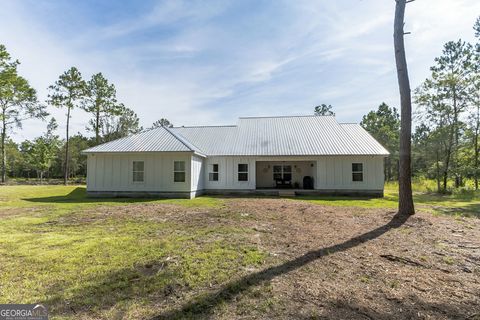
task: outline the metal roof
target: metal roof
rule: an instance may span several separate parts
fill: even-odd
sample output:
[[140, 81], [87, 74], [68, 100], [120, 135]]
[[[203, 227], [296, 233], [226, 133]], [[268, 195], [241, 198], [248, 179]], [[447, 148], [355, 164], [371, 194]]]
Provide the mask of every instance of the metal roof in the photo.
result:
[[251, 155], [260, 156], [283, 155], [389, 155], [388, 151], [384, 148], [367, 132], [359, 124], [339, 124], [333, 116], [286, 116], [282, 117], [256, 117], [240, 118], [236, 126], [204, 127], [182, 127], [172, 128], [172, 131], [182, 136], [208, 155]]
[[366, 131], [359, 124], [339, 124], [333, 116], [285, 116], [283, 117], [254, 117], [240, 118], [237, 125], [231, 126], [210, 126], [163, 128], [155, 129], [115, 141], [86, 150], [86, 152], [156, 151], [192, 151], [210, 156], [224, 156], [228, 155], [251, 156], [351, 155], [389, 155], [388, 151], [382, 146]]
[[122, 138], [96, 146], [83, 151], [84, 153], [105, 152], [196, 152], [200, 153], [198, 149], [194, 147], [191, 143], [181, 138], [165, 127], [161, 127], [152, 129]]

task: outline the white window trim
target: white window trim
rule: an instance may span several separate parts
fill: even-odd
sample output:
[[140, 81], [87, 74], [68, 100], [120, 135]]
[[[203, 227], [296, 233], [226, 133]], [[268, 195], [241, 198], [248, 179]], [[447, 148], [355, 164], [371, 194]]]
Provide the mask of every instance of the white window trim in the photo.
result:
[[[146, 177], [145, 172], [145, 160], [143, 160], [137, 159], [139, 160], [132, 160], [131, 163], [131, 182], [134, 184], [145, 184]], [[134, 172], [142, 172], [140, 171], [134, 171], [134, 162], [143, 162], [143, 181], [134, 181]]]
[[[173, 163], [173, 182], [176, 183], [186, 183], [187, 181], [187, 176], [186, 172], [187, 172], [186, 168], [187, 162], [184, 160], [174, 160]], [[177, 173], [178, 172], [182, 172], [186, 175], [183, 176], [185, 177], [184, 181], [175, 181], [175, 173]], [[184, 170], [182, 171], [176, 171], [175, 168], [175, 162], [183, 162], [184, 164]]]
[[[209, 165], [208, 177], [208, 181], [214, 183], [216, 183], [220, 181], [220, 167], [219, 163], [213, 163]], [[210, 177], [211, 174], [215, 174], [213, 173], [217, 173], [217, 180], [211, 180]], [[217, 165], [217, 171], [214, 171], [214, 166]]]
[[[239, 162], [236, 167], [237, 175], [237, 182], [242, 183], [248, 183], [250, 179], [250, 176], [249, 171], [250, 167], [249, 163]], [[239, 178], [239, 174], [242, 173], [246, 173], [247, 175], [247, 180], [240, 180]], [[247, 165], [247, 171], [239, 171], [239, 165]]]
[[[365, 163], [361, 161], [354, 161], [356, 162], [352, 162], [350, 166], [351, 172], [351, 181], [354, 183], [364, 183], [365, 181]], [[357, 181], [353, 180], [353, 174], [356, 173], [362, 173], [362, 179], [361, 181]], [[362, 166], [362, 171], [353, 171], [353, 164], [361, 164]]]

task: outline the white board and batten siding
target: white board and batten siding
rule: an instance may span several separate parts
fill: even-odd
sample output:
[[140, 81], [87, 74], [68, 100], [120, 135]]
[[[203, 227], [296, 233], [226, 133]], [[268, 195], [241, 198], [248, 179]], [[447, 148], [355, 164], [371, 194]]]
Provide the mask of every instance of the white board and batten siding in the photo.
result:
[[190, 190], [195, 194], [193, 195], [197, 195], [201, 194], [205, 187], [204, 181], [205, 183], [204, 173], [205, 171], [204, 158], [201, 157], [196, 155], [192, 155], [191, 160], [191, 186]]
[[[205, 190], [255, 190], [255, 158], [251, 157], [222, 156], [220, 157], [209, 157], [205, 159], [206, 168], [204, 176], [205, 182]], [[238, 164], [248, 164], [248, 181], [238, 181]], [[219, 168], [219, 177], [218, 181], [209, 181], [209, 175], [213, 164], [218, 164]]]
[[[201, 169], [201, 165], [198, 165], [198, 160], [192, 161], [192, 154], [185, 152], [146, 152], [144, 153], [139, 152], [135, 153], [92, 153], [88, 154], [87, 165], [87, 191], [91, 193], [94, 192], [140, 192], [191, 193], [192, 182], [196, 180], [196, 185], [202, 185], [199, 181], [197, 171]], [[144, 161], [144, 182], [133, 182], [133, 161]], [[174, 161], [185, 161], [185, 182], [174, 182]], [[192, 172], [197, 175], [196, 179], [192, 174]]]
[[[315, 189], [322, 190], [383, 190], [384, 184], [384, 176], [383, 172], [384, 160], [384, 156], [329, 156], [327, 157], [319, 157], [317, 160], [317, 171], [315, 185]], [[362, 163], [363, 167], [363, 181], [353, 181], [352, 176], [352, 163]]]
[[[256, 167], [257, 162], [288, 163], [302, 162], [307, 163], [313, 163], [314, 167], [309, 171], [308, 175], [313, 171], [314, 185], [314, 189], [319, 190], [383, 190], [384, 179], [383, 172], [383, 156], [324, 156], [302, 157], [250, 157], [221, 156], [217, 157], [209, 157], [203, 160], [205, 165], [204, 176], [205, 181], [204, 186], [205, 190], [253, 190], [257, 188], [256, 177], [257, 172]], [[352, 176], [352, 163], [362, 163], [363, 167], [363, 181], [353, 181]], [[248, 164], [248, 181], [238, 181], [238, 164]], [[213, 164], [218, 164], [219, 168], [219, 177], [218, 181], [209, 181], [209, 175]]]

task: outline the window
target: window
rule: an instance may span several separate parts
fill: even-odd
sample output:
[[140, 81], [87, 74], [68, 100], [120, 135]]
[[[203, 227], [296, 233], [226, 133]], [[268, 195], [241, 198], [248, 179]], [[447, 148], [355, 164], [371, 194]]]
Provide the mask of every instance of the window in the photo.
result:
[[363, 164], [361, 163], [352, 163], [352, 181], [356, 181], [360, 182], [363, 181]]
[[219, 179], [219, 165], [217, 164], [212, 164], [210, 167], [209, 177], [209, 181], [218, 181]]
[[248, 164], [238, 164], [238, 181], [248, 181]]
[[185, 161], [174, 161], [174, 182], [185, 182], [185, 175], [186, 177], [185, 168]]
[[276, 181], [282, 180], [285, 181], [291, 181], [292, 179], [292, 169], [291, 165], [274, 165], [273, 168], [273, 179]]
[[133, 161], [133, 172], [132, 179], [133, 177], [133, 182], [144, 182], [144, 161]]

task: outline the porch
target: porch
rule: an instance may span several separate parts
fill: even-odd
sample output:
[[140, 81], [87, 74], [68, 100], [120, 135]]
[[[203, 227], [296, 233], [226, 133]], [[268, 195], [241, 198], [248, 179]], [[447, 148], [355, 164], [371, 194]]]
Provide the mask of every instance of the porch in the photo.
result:
[[316, 161], [256, 161], [256, 191], [273, 192], [278, 192], [278, 190], [289, 190], [297, 192], [308, 190], [313, 190], [315, 188], [316, 170]]

